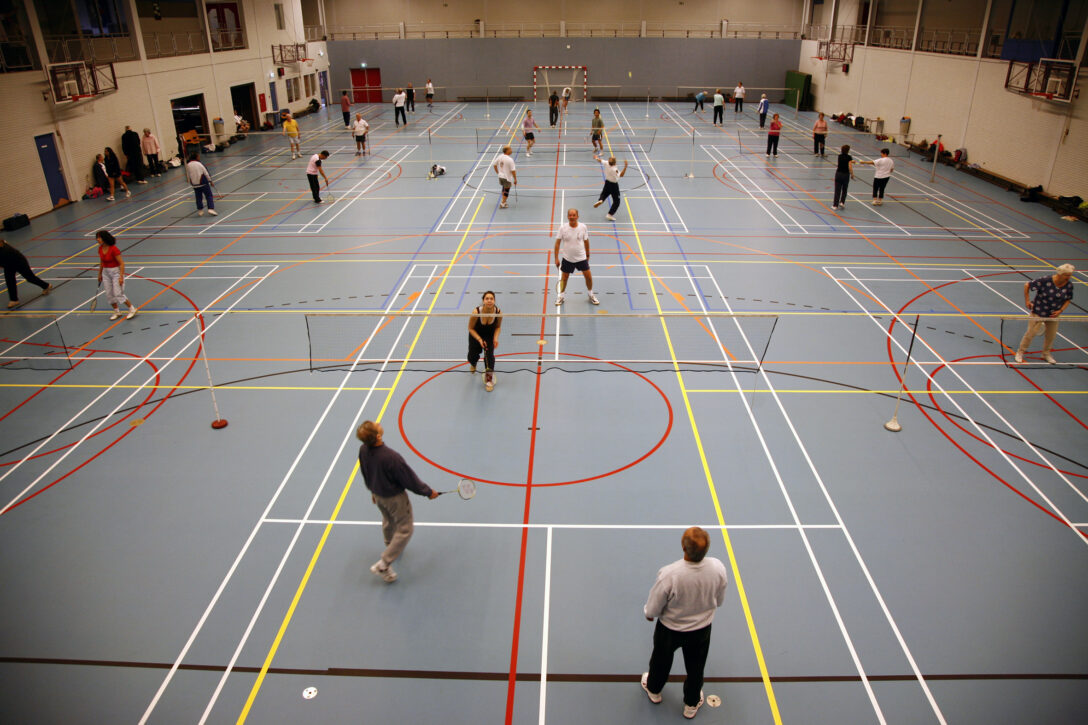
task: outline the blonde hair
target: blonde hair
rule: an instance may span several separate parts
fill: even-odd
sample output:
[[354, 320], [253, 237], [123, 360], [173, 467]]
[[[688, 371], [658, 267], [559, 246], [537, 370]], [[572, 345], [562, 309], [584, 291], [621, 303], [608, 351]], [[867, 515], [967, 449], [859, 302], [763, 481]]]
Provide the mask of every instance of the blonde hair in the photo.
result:
[[1072, 274], [1076, 271], [1072, 264], [1067, 263], [1061, 265], [1057, 267], [1058, 274]]

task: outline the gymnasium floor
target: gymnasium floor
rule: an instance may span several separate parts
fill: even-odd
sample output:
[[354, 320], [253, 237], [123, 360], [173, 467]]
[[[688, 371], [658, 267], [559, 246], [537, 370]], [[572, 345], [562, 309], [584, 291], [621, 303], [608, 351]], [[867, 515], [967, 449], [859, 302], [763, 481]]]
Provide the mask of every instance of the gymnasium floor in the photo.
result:
[[[216, 182], [218, 217], [198, 217], [181, 171], [172, 171], [113, 203], [93, 199], [58, 211], [7, 237], [57, 289], [3, 317], [0, 492], [0, 720], [9, 723], [649, 723], [681, 721], [680, 655], [659, 707], [639, 689], [653, 630], [640, 611], [658, 568], [680, 557], [680, 531], [702, 524], [731, 575], [726, 601], [716, 617], [704, 691], [722, 702], [699, 712], [701, 723], [1063, 723], [1080, 721], [1088, 704], [1085, 599], [1088, 595], [1087, 296], [1081, 271], [1051, 367], [1032, 354], [1025, 366], [1008, 365], [1021, 331], [1021, 285], [1065, 262], [1088, 267], [1085, 226], [952, 170], [899, 154], [885, 205], [870, 206], [871, 167], [859, 167], [845, 210], [831, 211], [832, 151], [844, 142], [869, 159], [883, 143], [833, 126], [827, 160], [812, 156], [809, 115], [787, 110], [780, 156], [767, 159], [753, 108], [715, 128], [686, 104], [602, 103], [609, 149], [630, 163], [615, 224], [592, 206], [602, 182], [587, 139], [589, 109], [573, 105], [561, 130], [544, 129], [531, 159], [515, 130], [525, 104], [420, 104], [406, 129], [394, 128], [389, 107], [356, 106], [371, 120], [372, 155], [357, 157], [337, 111], [303, 117], [305, 155], [328, 148], [326, 204], [311, 203], [302, 160], [291, 160], [282, 137], [255, 135], [205, 159]], [[451, 489], [462, 475], [482, 482], [474, 500], [413, 498], [418, 528], [390, 586], [367, 571], [382, 549], [378, 514], [355, 471], [355, 427], [365, 418], [383, 422], [387, 440], [434, 488]], [[589, 226], [598, 308], [587, 303], [582, 279], [572, 277], [565, 306], [555, 308], [554, 237], [572, 205]], [[506, 319], [494, 393], [464, 366], [466, 314], [490, 288]], [[94, 232], [106, 227], [118, 236], [138, 317], [113, 323], [103, 299], [96, 308]], [[509, 209], [500, 209], [492, 165], [498, 144], [513, 139], [520, 183]], [[886, 432], [910, 347], [898, 434]], [[226, 428], [217, 431], [208, 375]], [[428, 181], [433, 163], [448, 173]]]

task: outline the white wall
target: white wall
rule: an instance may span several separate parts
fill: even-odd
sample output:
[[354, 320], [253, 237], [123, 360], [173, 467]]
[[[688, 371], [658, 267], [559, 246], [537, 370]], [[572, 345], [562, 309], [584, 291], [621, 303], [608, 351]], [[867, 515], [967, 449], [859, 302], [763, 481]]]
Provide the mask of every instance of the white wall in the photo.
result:
[[[44, 71], [0, 74], [0, 95], [4, 100], [5, 110], [0, 116], [0, 131], [6, 139], [4, 163], [18, 183], [10, 184], [0, 202], [0, 218], [19, 212], [33, 216], [51, 210], [52, 206], [34, 139], [38, 135], [54, 133], [71, 199], [78, 201], [90, 184], [94, 156], [110, 145], [125, 163], [119, 140], [127, 124], [139, 133], [148, 126], [159, 139], [166, 159], [177, 152], [170, 99], [203, 93], [209, 122], [218, 116], [226, 120], [226, 133], [233, 133], [231, 86], [255, 83], [257, 93], [268, 93], [269, 74], [275, 71], [271, 59], [271, 44], [291, 44], [304, 38], [299, 0], [285, 0], [286, 30], [276, 30], [272, 7], [268, 0], [242, 0], [249, 48], [242, 50], [114, 64], [119, 91], [73, 104], [55, 105], [49, 93]], [[329, 69], [325, 43], [309, 43], [307, 53], [315, 58], [312, 68], [303, 64], [303, 75]], [[279, 108], [287, 107], [284, 78], [276, 77]], [[285, 78], [300, 76], [298, 64], [287, 67]], [[305, 97], [290, 106], [295, 110], [305, 108], [310, 98]]]
[[1069, 105], [1029, 99], [1003, 89], [1008, 62], [856, 46], [849, 74], [843, 74], [839, 64], [814, 61], [816, 41], [803, 41], [799, 69], [811, 74], [816, 109], [829, 114], [852, 112], [868, 118], [885, 118], [885, 132], [897, 136], [900, 117], [911, 116], [914, 139], [934, 140], [939, 132], [947, 149], [966, 147], [971, 161], [988, 170], [1026, 184], [1042, 185], [1049, 194], [1088, 196], [1088, 100], [1083, 96]]

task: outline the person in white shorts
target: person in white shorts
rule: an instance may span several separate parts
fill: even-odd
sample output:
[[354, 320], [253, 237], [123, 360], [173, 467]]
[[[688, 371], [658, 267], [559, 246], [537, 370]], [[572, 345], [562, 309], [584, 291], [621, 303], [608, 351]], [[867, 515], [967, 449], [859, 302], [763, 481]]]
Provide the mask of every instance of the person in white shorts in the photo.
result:
[[527, 110], [526, 115], [522, 122], [524, 136], [526, 143], [526, 156], [532, 157], [532, 148], [535, 143], [535, 135], [533, 130], [540, 130], [532, 115], [532, 110]]
[[369, 128], [369, 123], [363, 118], [362, 113], [358, 112], [352, 125], [352, 134], [357, 145], [356, 157], [366, 153], [366, 139]]
[[569, 87], [565, 87], [562, 93], [562, 97], [563, 111], [565, 112], [567, 108], [569, 102], [572, 96], [572, 89]]
[[858, 163], [866, 165], [873, 165], [875, 169], [874, 173], [872, 205], [883, 205], [884, 194], [886, 187], [894, 169], [894, 161], [890, 157], [890, 151], [887, 147], [881, 150], [881, 157], [871, 161], [859, 161]]
[[508, 145], [503, 147], [503, 153], [497, 160], [493, 166], [498, 176], [502, 190], [500, 208], [507, 208], [507, 202], [511, 187], [517, 184], [516, 166], [512, 157], [512, 147]]
[[592, 304], [596, 305], [600, 302], [593, 292], [592, 276], [589, 267], [590, 247], [587, 227], [578, 221], [580, 212], [572, 207], [567, 213], [569, 224], [561, 226], [555, 245], [556, 266], [562, 271], [555, 305], [562, 305], [565, 300], [564, 295], [570, 273], [577, 270], [582, 272], [586, 283], [588, 298]]

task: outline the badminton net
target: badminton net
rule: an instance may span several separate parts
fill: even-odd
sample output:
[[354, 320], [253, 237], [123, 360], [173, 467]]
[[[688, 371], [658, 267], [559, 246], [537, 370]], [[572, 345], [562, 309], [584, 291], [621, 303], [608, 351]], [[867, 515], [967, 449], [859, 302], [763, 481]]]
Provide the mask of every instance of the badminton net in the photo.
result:
[[[538, 150], [554, 151], [558, 149], [584, 150], [591, 147], [590, 137], [591, 131], [588, 121], [580, 124], [569, 123], [564, 129], [549, 127], [546, 116], [536, 122], [543, 127], [533, 130]], [[652, 151], [657, 134], [657, 128], [606, 129], [604, 140], [606, 149], [619, 150], [625, 152], [641, 151], [647, 152]], [[503, 146], [509, 144], [515, 148], [525, 144], [521, 125], [515, 127], [475, 128], [477, 153], [501, 153]], [[684, 137], [690, 144], [690, 135]]]
[[[1062, 315], [1057, 319], [1058, 327], [1052, 350], [1052, 355], [1059, 366], [1088, 369], [1088, 315]], [[1043, 321], [1047, 319], [1028, 315], [1002, 316], [1000, 320], [1000, 336], [1006, 364], [1011, 362], [1031, 322]], [[1023, 356], [1025, 364], [1046, 364], [1042, 351], [1044, 343], [1045, 326], [1040, 326], [1035, 337], [1030, 341]]]
[[[503, 313], [495, 369], [506, 371], [623, 371], [646, 372], [682, 370], [686, 371], [753, 372], [761, 370], [778, 318], [776, 314], [709, 312], [701, 313], [673, 312], [657, 314], [537, 314]], [[393, 365], [423, 371], [467, 369], [468, 313], [397, 313], [363, 312], [355, 313], [312, 313], [305, 316], [311, 372], [371, 370]], [[577, 303], [576, 294], [568, 304]]]
[[73, 368], [69, 352], [56, 317], [52, 315], [34, 314], [9, 314], [5, 317], [3, 333], [0, 337], [0, 370], [67, 370]]

